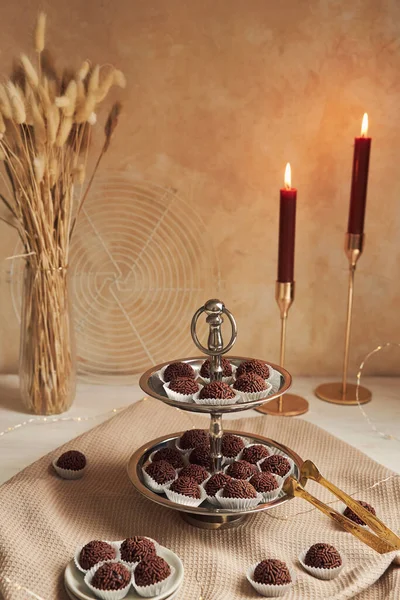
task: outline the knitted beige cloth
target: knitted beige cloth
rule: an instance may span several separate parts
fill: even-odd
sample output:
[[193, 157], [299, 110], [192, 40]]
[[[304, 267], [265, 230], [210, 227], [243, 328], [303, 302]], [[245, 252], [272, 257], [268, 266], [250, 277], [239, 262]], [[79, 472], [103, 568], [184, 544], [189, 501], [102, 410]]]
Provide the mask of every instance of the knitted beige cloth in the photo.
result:
[[[88, 456], [89, 466], [83, 480], [65, 481], [56, 476], [51, 467], [51, 460], [62, 452], [61, 448], [32, 465], [0, 487], [0, 588], [5, 600], [40, 598], [46, 600], [67, 599], [63, 584], [63, 572], [76, 547], [93, 539], [117, 540], [137, 534], [151, 536], [174, 551], [182, 558], [185, 569], [184, 584], [178, 596], [179, 600], [198, 600], [203, 583], [203, 600], [220, 600], [253, 599], [258, 597], [246, 580], [246, 567], [266, 557], [279, 557], [296, 568], [297, 581], [284, 600], [341, 600], [346, 598], [398, 600], [400, 596], [400, 571], [390, 564], [395, 555], [378, 555], [302, 500], [294, 499], [277, 509], [256, 515], [243, 526], [225, 531], [204, 531], [187, 525], [176, 512], [155, 505], [136, 492], [127, 476], [126, 464], [133, 451], [146, 442], [162, 435], [209, 424], [206, 418], [173, 409], [154, 400], [145, 399], [68, 444], [62, 450], [79, 449]], [[351, 494], [372, 504], [381, 518], [394, 530], [399, 531], [400, 478], [361, 453], [313, 425], [301, 420], [284, 418], [260, 417], [227, 422], [228, 428], [264, 435], [288, 445], [302, 457], [314, 460], [326, 477]], [[320, 581], [306, 574], [297, 563], [298, 553], [317, 542], [330, 542], [346, 557], [347, 565], [339, 577], [331, 581]], [[308, 489], [327, 503], [334, 499], [325, 489], [311, 482]], [[33, 591], [36, 597], [17, 589], [16, 583]], [[387, 478], [383, 484], [373, 485]]]

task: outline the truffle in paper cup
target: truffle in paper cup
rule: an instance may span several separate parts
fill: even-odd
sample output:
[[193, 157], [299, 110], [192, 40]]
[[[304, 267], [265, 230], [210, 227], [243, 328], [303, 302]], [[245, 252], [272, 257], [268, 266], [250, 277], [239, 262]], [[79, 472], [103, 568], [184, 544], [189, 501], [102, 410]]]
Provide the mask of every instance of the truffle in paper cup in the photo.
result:
[[223, 488], [217, 492], [215, 496], [220, 506], [227, 509], [238, 510], [246, 510], [254, 507], [261, 503], [262, 499], [262, 494], [258, 493], [255, 498], [226, 498], [222, 496], [223, 492]]
[[252, 402], [257, 401], [268, 397], [272, 392], [272, 385], [266, 381], [267, 389], [257, 392], [244, 392], [237, 390], [233, 387], [234, 390], [240, 397], [239, 403]]
[[[295, 464], [293, 460], [287, 455], [283, 452], [278, 449], [273, 448], [271, 453], [270, 456], [278, 455], [279, 456], [283, 456], [288, 461], [290, 465], [290, 469], [287, 473], [282, 476], [283, 480], [290, 476], [294, 475], [295, 468]], [[262, 471], [261, 465], [265, 459], [265, 458], [257, 462], [257, 466], [260, 471]]]
[[342, 554], [341, 557], [342, 563], [339, 567], [333, 568], [322, 568], [312, 567], [308, 565], [304, 562], [307, 551], [307, 549], [300, 554], [298, 558], [300, 563], [304, 570], [305, 570], [313, 576], [319, 579], [325, 580], [329, 580], [333, 579], [339, 575], [345, 565], [345, 560]]
[[[167, 395], [169, 399], [179, 402], [193, 402], [193, 394], [182, 394], [178, 392], [176, 392], [170, 389], [170, 382], [168, 382], [163, 384], [163, 386]], [[200, 388], [198, 391], [202, 390], [201, 389], [201, 385]]]
[[[206, 493], [204, 489], [201, 484], [198, 484], [200, 489], [200, 498], [195, 498], [187, 496], [171, 490], [169, 486], [165, 489], [165, 493], [170, 501], [175, 502], [173, 503], [184, 505], [196, 507], [206, 500]], [[203, 484], [208, 480], [207, 479]]]
[[279, 391], [281, 384], [281, 376], [279, 372], [275, 370], [269, 365], [268, 366], [270, 370], [270, 375], [265, 381], [269, 384], [271, 385], [271, 389], [269, 393], [269, 395], [270, 395]]
[[64, 479], [69, 480], [77, 480], [82, 478], [87, 468], [87, 462], [85, 467], [79, 470], [65, 469], [57, 466], [58, 457], [52, 461], [52, 465], [57, 474]]
[[[122, 558], [121, 547], [122, 545], [125, 540], [121, 540], [119, 541], [114, 543], [117, 545], [119, 554], [119, 561], [126, 565], [130, 568], [133, 569], [139, 564], [140, 560], [135, 562], [131, 561], [125, 560]], [[145, 538], [154, 544], [157, 556], [160, 549], [160, 544], [155, 540], [154, 539], [147, 536], [138, 536]]]
[[[86, 574], [89, 570], [84, 569], [80, 564], [80, 554], [85, 545], [90, 542], [88, 542], [82, 546], [79, 546], [76, 550], [74, 556], [74, 561], [75, 565], [79, 571]], [[116, 554], [114, 559], [110, 559], [110, 561], [120, 561], [119, 544], [118, 542], [114, 542], [106, 540], [102, 540], [111, 546], [115, 549]], [[108, 562], [106, 561], [101, 561], [95, 565], [91, 568], [97, 567], [99, 563]]]
[[[183, 454], [185, 453], [181, 450], [175, 447], [172, 448], [175, 449], [179, 451], [185, 467], [188, 463], [189, 465], [188, 454]], [[153, 462], [154, 455], [160, 450], [156, 450], [152, 452], [149, 457], [149, 462]], [[176, 471], [179, 475], [181, 468], [177, 468]]]
[[169, 587], [171, 587], [175, 573], [175, 570], [173, 566], [169, 565], [171, 572], [167, 578], [162, 581], [155, 584], [150, 585], [146, 586], [138, 586], [135, 581], [134, 573], [135, 569], [133, 570], [132, 584], [135, 590], [140, 596], [150, 598], [154, 597], [167, 592]]
[[[237, 367], [235, 365], [231, 364], [232, 370], [232, 375], [228, 377], [222, 377], [221, 381], [230, 385], [234, 382], [236, 374]], [[210, 378], [204, 377], [200, 374], [200, 370], [199, 373], [199, 380], [205, 384], [209, 384], [212, 380]]]
[[223, 399], [219, 398], [199, 398], [200, 391], [193, 395], [193, 399], [196, 404], [203, 405], [221, 406], [235, 404], [240, 402], [240, 397], [239, 393], [235, 389], [236, 394], [235, 397]]
[[[344, 514], [347, 507], [348, 506], [344, 504], [343, 503], [339, 509], [338, 507], [338, 512], [347, 518], [349, 518], [350, 517], [346, 517], [348, 516]], [[358, 526], [364, 528], [364, 529], [368, 529], [368, 527], [366, 524], [360, 525], [362, 524], [357, 523]], [[355, 522], [351, 520], [352, 519], [349, 519], [353, 522]], [[342, 529], [341, 526], [340, 529]]]
[[[167, 383], [164, 378], [164, 374], [166, 369], [171, 363], [168, 363], [170, 364], [164, 366], [163, 368], [156, 372], [156, 374], [163, 383]], [[195, 378], [193, 379], [197, 380], [199, 376], [199, 368], [198, 366], [190, 365], [193, 369], [195, 372]], [[181, 361], [172, 361], [172, 363], [175, 362], [183, 362]]]
[[142, 468], [142, 471], [144, 480], [146, 487], [147, 487], [152, 491], [159, 494], [165, 493], [165, 488], [173, 483], [173, 482], [177, 477], [177, 471], [175, 478], [163, 484], [160, 484], [155, 481], [151, 476], [146, 473], [145, 468]]
[[[274, 474], [271, 474], [275, 479], [277, 481], [278, 487], [275, 489], [269, 492], [259, 492], [262, 496], [262, 503], [266, 503], [276, 499], [279, 495], [281, 493], [284, 482], [284, 478]], [[250, 477], [250, 481], [251, 483], [251, 479]]]
[[236, 460], [246, 460], [243, 456], [245, 450], [252, 447], [253, 446], [263, 446], [268, 451], [268, 455], [262, 458], [256, 462], [250, 464], [255, 464], [259, 470], [258, 462], [259, 463], [263, 461], [263, 460], [272, 454], [274, 450], [271, 447], [264, 443], [260, 442], [254, 442], [252, 443], [247, 443], [246, 445], [236, 458]]
[[[133, 577], [132, 570], [127, 563], [119, 561], [114, 560], [112, 561], [104, 561], [96, 565], [91, 569], [87, 572], [84, 578], [85, 583], [92, 593], [102, 600], [122, 600], [128, 593], [133, 583]], [[123, 588], [119, 590], [101, 590], [93, 586], [92, 583], [93, 578], [98, 569], [105, 564], [111, 563], [116, 562], [122, 565], [130, 571], [131, 578], [128, 584]]]
[[[230, 476], [233, 479], [237, 479], [228, 473], [227, 472], [228, 469], [233, 462], [235, 462], [239, 459], [235, 459], [235, 460], [228, 463], [223, 467], [223, 472]], [[245, 479], [239, 479], [237, 480], [242, 481], [249, 481], [256, 473], [260, 472], [256, 465], [254, 465], [257, 469], [257, 471], [252, 473], [251, 474], [250, 476]]]
[[295, 572], [292, 568], [288, 567], [292, 581], [290, 583], [282, 585], [265, 584], [257, 583], [254, 579], [254, 573], [255, 569], [259, 563], [256, 563], [249, 567], [246, 574], [247, 578], [249, 582], [256, 591], [261, 595], [265, 597], [277, 597], [282, 596], [288, 592], [290, 588], [296, 581], [296, 576]]

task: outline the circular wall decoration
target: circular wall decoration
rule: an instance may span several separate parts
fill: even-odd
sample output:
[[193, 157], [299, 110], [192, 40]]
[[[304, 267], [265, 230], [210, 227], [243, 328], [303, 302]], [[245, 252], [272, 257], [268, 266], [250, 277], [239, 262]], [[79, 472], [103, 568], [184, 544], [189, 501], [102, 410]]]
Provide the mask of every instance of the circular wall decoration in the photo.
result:
[[[163, 188], [155, 184], [135, 179], [124, 173], [114, 173], [97, 179], [86, 202], [72, 240], [70, 265], [77, 344], [78, 367], [80, 378], [88, 382], [126, 384], [136, 380], [135, 375], [160, 362], [193, 353], [194, 346], [190, 334], [190, 321], [195, 310], [209, 298], [216, 296], [221, 284], [218, 262], [207, 232], [198, 214], [172, 189]], [[12, 294], [15, 309], [19, 316], [21, 300], [23, 261], [14, 258], [12, 268]]]

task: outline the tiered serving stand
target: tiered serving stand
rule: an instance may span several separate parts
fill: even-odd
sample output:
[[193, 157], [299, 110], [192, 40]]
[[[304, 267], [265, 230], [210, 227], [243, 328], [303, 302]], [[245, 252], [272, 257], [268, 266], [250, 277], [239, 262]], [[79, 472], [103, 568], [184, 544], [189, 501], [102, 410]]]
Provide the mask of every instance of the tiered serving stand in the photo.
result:
[[[153, 503], [179, 511], [184, 520], [195, 526], [207, 529], [216, 529], [237, 526], [253, 514], [275, 508], [291, 498], [282, 493], [274, 500], [244, 511], [230, 510], [216, 507], [206, 502], [197, 508], [174, 503], [163, 494], [156, 494], [146, 487], [143, 476], [143, 469], [153, 452], [167, 446], [172, 447], [183, 432], [177, 432], [148, 442], [133, 454], [128, 463], [128, 474], [135, 488]], [[267, 363], [280, 374], [280, 388], [266, 398], [260, 400], [233, 404], [213, 406], [173, 400], [167, 396], [159, 375], [160, 370], [171, 362], [170, 361], [153, 367], [144, 373], [140, 380], [140, 386], [146, 394], [171, 406], [182, 410], [210, 415], [210, 427], [212, 472], [220, 471], [223, 459], [221, 449], [223, 430], [222, 419], [223, 415], [255, 408], [273, 400], [283, 394], [290, 388], [292, 379], [290, 374], [283, 368], [271, 363]], [[222, 380], [221, 357], [233, 347], [237, 337], [237, 327], [234, 317], [220, 300], [209, 300], [204, 306], [198, 309], [192, 319], [191, 330], [193, 341], [200, 350], [210, 357], [211, 367], [211, 380]], [[232, 431], [236, 434], [244, 438], [247, 443], [261, 443], [271, 447], [272, 451], [286, 454], [294, 461], [295, 469], [293, 476], [297, 479], [303, 461], [293, 450], [271, 439], [239, 431]], [[209, 326], [208, 347], [204, 347], [199, 341], [196, 330], [198, 320], [204, 313]], [[231, 338], [227, 345], [223, 346], [222, 329], [225, 315], [231, 326]], [[182, 358], [182, 362], [189, 363], [195, 370], [199, 370], [206, 356], [193, 358]], [[249, 360], [247, 357], [229, 356], [229, 360], [236, 368], [242, 361]]]

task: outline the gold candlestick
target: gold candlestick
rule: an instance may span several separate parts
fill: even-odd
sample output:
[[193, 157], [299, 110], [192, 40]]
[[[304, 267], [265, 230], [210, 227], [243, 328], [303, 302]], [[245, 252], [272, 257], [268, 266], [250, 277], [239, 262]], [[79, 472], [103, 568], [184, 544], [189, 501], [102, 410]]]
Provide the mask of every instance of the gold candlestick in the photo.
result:
[[[300, 396], [292, 394], [286, 394], [257, 408], [256, 410], [265, 414], [277, 416], [295, 416], [303, 414], [307, 412], [309, 407], [307, 400]], [[281, 282], [277, 281], [275, 297], [280, 310], [281, 326], [280, 359], [280, 366], [284, 366], [286, 338], [286, 329], [288, 312], [294, 300], [295, 282]]]
[[[325, 401], [338, 404], [349, 405], [357, 404], [357, 385], [347, 383], [352, 317], [355, 273], [357, 262], [362, 253], [364, 244], [364, 235], [347, 233], [345, 239], [345, 252], [349, 262], [349, 275], [348, 292], [347, 315], [344, 354], [342, 382], [326, 383], [321, 385], [316, 388], [315, 393], [319, 398]], [[372, 396], [371, 391], [360, 385], [358, 391], [358, 403], [363, 404], [369, 402]]]

